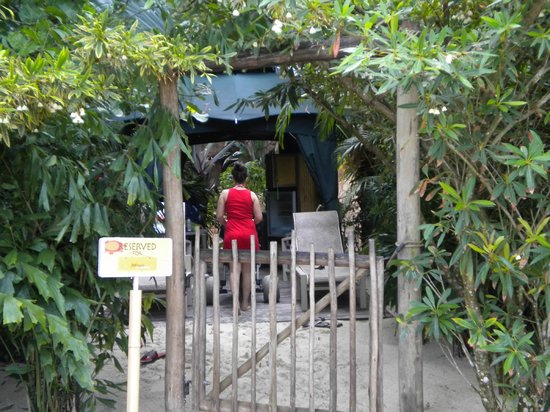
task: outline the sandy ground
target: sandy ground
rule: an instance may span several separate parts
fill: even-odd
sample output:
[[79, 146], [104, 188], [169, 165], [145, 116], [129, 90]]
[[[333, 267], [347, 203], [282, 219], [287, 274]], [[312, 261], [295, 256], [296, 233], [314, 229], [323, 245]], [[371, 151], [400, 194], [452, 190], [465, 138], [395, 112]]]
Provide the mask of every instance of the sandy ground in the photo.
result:
[[[436, 344], [430, 343], [424, 345], [424, 411], [463, 411], [474, 412], [483, 410], [480, 400], [470, 383], [475, 384], [473, 370], [464, 358], [456, 360], [463, 376], [451, 365]], [[399, 411], [398, 388], [398, 339], [394, 321], [388, 318], [384, 323], [383, 348], [383, 398], [385, 411]], [[157, 412], [164, 409], [164, 379], [165, 359], [159, 359], [155, 363], [141, 365], [140, 392], [140, 411]], [[315, 408], [328, 408], [329, 391], [329, 329], [316, 327], [314, 345]], [[368, 321], [357, 321], [357, 334], [358, 367], [357, 376], [357, 399], [358, 411], [368, 411]], [[338, 328], [338, 366], [337, 370], [338, 394], [338, 410], [347, 410], [349, 399], [349, 323], [341, 320], [342, 326]], [[297, 332], [297, 406], [308, 407], [309, 367], [309, 328], [300, 328]], [[0, 411], [26, 411], [23, 389], [0, 372]], [[287, 339], [279, 346], [277, 368], [278, 392], [278, 404], [289, 406], [290, 343]], [[232, 323], [222, 323], [221, 328], [221, 340], [222, 378], [231, 373]], [[270, 383], [269, 355], [258, 364], [257, 375], [257, 402], [268, 403]], [[239, 326], [239, 358], [244, 362], [250, 355], [251, 322], [242, 321]], [[164, 353], [165, 333], [165, 321], [155, 321], [154, 337], [143, 346], [142, 353], [153, 349]], [[250, 401], [250, 372], [239, 379], [238, 393], [240, 400]], [[206, 374], [207, 382], [211, 382], [212, 370], [211, 358], [212, 348], [212, 331], [207, 327], [207, 345]], [[186, 379], [190, 379], [192, 322], [188, 322], [186, 329], [187, 353]], [[269, 340], [269, 323], [258, 323], [257, 328], [257, 342], [258, 348]], [[124, 384], [126, 376], [120, 373], [112, 366], [108, 366], [101, 376]], [[126, 391], [115, 394], [117, 402], [116, 410], [126, 410]], [[231, 386], [221, 394], [223, 398], [230, 399], [232, 395]], [[118, 357], [126, 368], [126, 356], [121, 352]], [[279, 330], [283, 329], [288, 323], [282, 322], [277, 325]], [[110, 410], [100, 405], [98, 411], [102, 412]], [[191, 412], [191, 406], [187, 405], [186, 410]], [[211, 385], [207, 385], [206, 391], [211, 390]]]

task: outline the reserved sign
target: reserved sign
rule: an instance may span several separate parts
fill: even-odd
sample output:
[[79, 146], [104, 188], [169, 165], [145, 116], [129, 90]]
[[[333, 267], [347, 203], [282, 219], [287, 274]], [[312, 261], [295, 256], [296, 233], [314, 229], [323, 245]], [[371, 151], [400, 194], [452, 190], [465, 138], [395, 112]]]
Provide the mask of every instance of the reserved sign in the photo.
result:
[[172, 272], [172, 240], [169, 238], [133, 238], [113, 237], [111, 238], [99, 238], [99, 245], [98, 273], [100, 277], [108, 277], [171, 276]]

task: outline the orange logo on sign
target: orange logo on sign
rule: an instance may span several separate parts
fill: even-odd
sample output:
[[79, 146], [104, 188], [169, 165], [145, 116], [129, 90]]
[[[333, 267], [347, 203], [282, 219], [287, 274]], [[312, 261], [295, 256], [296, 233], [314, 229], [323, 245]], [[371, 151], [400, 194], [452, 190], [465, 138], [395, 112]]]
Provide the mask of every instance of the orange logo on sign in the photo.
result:
[[123, 250], [123, 243], [116, 241], [113, 240], [105, 242], [105, 251], [111, 254], [118, 252]]

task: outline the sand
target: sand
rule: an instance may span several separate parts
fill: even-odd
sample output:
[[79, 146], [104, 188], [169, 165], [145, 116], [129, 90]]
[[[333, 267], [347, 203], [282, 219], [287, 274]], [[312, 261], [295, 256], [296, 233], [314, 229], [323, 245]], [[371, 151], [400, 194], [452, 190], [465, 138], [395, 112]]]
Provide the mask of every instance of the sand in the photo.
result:
[[[472, 387], [476, 383], [473, 370], [464, 358], [457, 359], [457, 365], [461, 370], [461, 374], [453, 367], [436, 344], [428, 343], [424, 345], [424, 411], [465, 411], [474, 412], [483, 410], [480, 399]], [[398, 378], [398, 340], [395, 323], [391, 318], [384, 321], [383, 348], [383, 398], [385, 411], [399, 411]], [[140, 391], [140, 411], [159, 411], [164, 409], [164, 358], [141, 366]], [[315, 327], [314, 368], [315, 408], [328, 408], [329, 393], [329, 329]], [[368, 321], [357, 321], [357, 342], [358, 360], [357, 381], [358, 385], [357, 398], [358, 411], [368, 411]], [[338, 335], [338, 410], [347, 410], [349, 399], [349, 323], [341, 320], [342, 326], [337, 329]], [[297, 406], [308, 407], [309, 367], [309, 328], [299, 328], [297, 334]], [[277, 355], [278, 404], [289, 406], [290, 344], [288, 340], [279, 345]], [[231, 373], [232, 323], [221, 323], [221, 340], [222, 378]], [[269, 355], [258, 364], [257, 377], [257, 402], [268, 404], [270, 385]], [[155, 321], [154, 339], [143, 346], [142, 353], [153, 349], [164, 353], [165, 331], [165, 321]], [[241, 322], [239, 329], [239, 358], [244, 362], [250, 355], [250, 322]], [[211, 376], [212, 331], [207, 327], [206, 391], [211, 390]], [[239, 379], [238, 393], [240, 400], [250, 401], [250, 372]], [[192, 322], [188, 322], [186, 327], [187, 355], [186, 379], [190, 379]], [[257, 347], [267, 342], [269, 334], [269, 322], [257, 324]], [[102, 377], [118, 382], [125, 382], [125, 376], [110, 366], [104, 370]], [[126, 392], [117, 394], [117, 410], [124, 410], [126, 406]], [[222, 393], [222, 398], [231, 399], [231, 387]], [[121, 352], [120, 359], [125, 367], [126, 357]], [[282, 322], [278, 324], [279, 331], [288, 325]], [[185, 410], [191, 411], [189, 397]], [[111, 410], [99, 406], [98, 412]]]

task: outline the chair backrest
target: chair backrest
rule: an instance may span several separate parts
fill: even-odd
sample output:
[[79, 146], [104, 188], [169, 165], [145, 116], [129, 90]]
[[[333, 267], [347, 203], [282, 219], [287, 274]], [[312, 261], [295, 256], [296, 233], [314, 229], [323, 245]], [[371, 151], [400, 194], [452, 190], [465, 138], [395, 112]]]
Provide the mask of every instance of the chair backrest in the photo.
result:
[[298, 251], [309, 251], [312, 243], [316, 252], [327, 252], [329, 248], [333, 248], [335, 253], [343, 253], [343, 248], [338, 215], [336, 211], [320, 211], [318, 212], [301, 212], [293, 213], [294, 227], [296, 234], [296, 246]]

